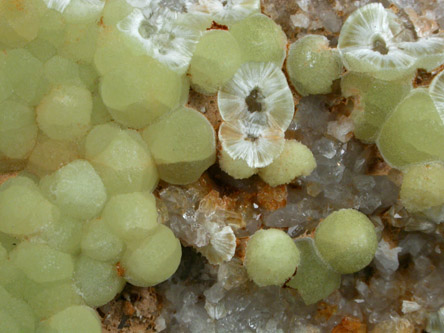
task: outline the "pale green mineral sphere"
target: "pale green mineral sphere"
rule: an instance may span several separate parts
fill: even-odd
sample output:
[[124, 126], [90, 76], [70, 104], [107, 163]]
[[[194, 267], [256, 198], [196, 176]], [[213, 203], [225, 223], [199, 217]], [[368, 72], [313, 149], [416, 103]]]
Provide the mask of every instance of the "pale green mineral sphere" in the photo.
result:
[[0, 52], [0, 102], [2, 102], [12, 95], [13, 93], [13, 89], [12, 85], [6, 75], [6, 64], [7, 56], [4, 52]]
[[243, 62], [273, 62], [279, 67], [281, 67], [286, 55], [286, 51], [287, 39], [285, 34], [279, 25], [275, 23], [272, 19], [262, 14], [254, 14], [232, 25], [230, 31], [237, 41], [241, 49]]
[[82, 236], [82, 222], [71, 217], [65, 216], [61, 216], [58, 220], [50, 224], [29, 239], [34, 242], [42, 242], [56, 250], [74, 255], [78, 254], [80, 251], [80, 244]]
[[0, 44], [4, 44], [9, 47], [20, 47], [36, 38], [39, 28], [41, 24], [39, 16], [39, 10], [40, 1], [23, 1], [17, 2], [13, 0], [2, 0], [2, 5], [0, 8]]
[[67, 85], [59, 85], [54, 87], [48, 95], [43, 98], [37, 108], [37, 122], [40, 129], [50, 138], [60, 140], [78, 140], [86, 134], [90, 127], [92, 107], [92, 100], [91, 93], [85, 88], [77, 86]]
[[241, 53], [240, 48], [236, 40], [229, 31], [217, 30], [211, 30], [204, 33], [197, 45], [190, 64], [189, 73], [191, 77], [191, 83], [194, 89], [205, 94], [215, 94], [219, 88], [233, 76], [241, 64]]
[[444, 124], [441, 119], [433, 101], [428, 91], [424, 89], [419, 88], [413, 90], [396, 108], [388, 117], [382, 127], [377, 140], [377, 144], [380, 151], [386, 162], [392, 166], [398, 168], [402, 168], [410, 164], [439, 160], [444, 161], [444, 151], [443, 147], [444, 137]]
[[7, 100], [2, 103], [0, 101], [0, 151], [6, 156], [10, 158], [21, 159], [27, 157], [32, 150], [36, 142], [38, 129], [35, 119], [35, 114], [33, 109], [24, 104]]
[[[5, 327], [18, 328], [18, 330], [14, 332], [21, 333], [30, 333], [34, 332], [35, 328], [35, 318], [32, 310], [28, 304], [22, 300], [17, 298], [12, 295], [1, 286], [0, 287], [0, 310], [3, 315], [1, 319], [7, 320]], [[1, 321], [0, 332], [5, 333], [11, 333], [11, 331], [4, 329], [3, 325], [3, 321]]]
[[71, 306], [40, 323], [36, 331], [38, 333], [80, 333], [78, 332], [87, 333], [100, 333], [102, 332], [100, 319], [97, 313], [92, 309], [86, 306]]
[[122, 239], [111, 231], [106, 222], [101, 217], [100, 218], [86, 222], [81, 241], [81, 246], [82, 254], [96, 260], [116, 263], [120, 258], [123, 252], [125, 245]]
[[158, 216], [156, 205], [156, 200], [153, 194], [149, 193], [135, 192], [132, 193], [116, 195], [111, 198], [105, 207], [102, 216], [103, 220], [107, 224], [111, 231], [127, 242], [138, 240], [145, 238], [154, 232], [159, 225], [157, 220]]
[[444, 205], [444, 163], [432, 162], [424, 164], [414, 165], [407, 168], [404, 173], [403, 182], [401, 188], [400, 195], [403, 205], [411, 212], [423, 211], [429, 208], [438, 207]]
[[102, 262], [82, 255], [76, 260], [75, 270], [73, 278], [75, 284], [79, 291], [79, 293], [83, 298], [88, 306], [102, 306], [110, 301], [123, 289], [125, 282], [123, 278], [119, 276], [116, 266], [113, 264]]
[[44, 74], [46, 78], [50, 83], [54, 85], [61, 84], [66, 84], [81, 85], [81, 80], [79, 74], [79, 66], [74, 62], [58, 55], [56, 55], [47, 61], [44, 65]]
[[47, 87], [47, 84], [44, 79], [43, 72], [43, 64], [28, 51], [24, 49], [12, 49], [7, 52], [5, 67], [5, 76], [16, 95], [28, 103], [35, 105], [39, 102], [46, 91]]
[[26, 183], [21, 182], [22, 177], [17, 177], [5, 183], [0, 187], [0, 231], [15, 236], [21, 236], [30, 235], [42, 229], [55, 222], [59, 219], [60, 213], [58, 208], [43, 197], [36, 185], [30, 180]]
[[34, 243], [27, 241], [23, 241], [10, 253], [10, 257], [13, 263], [24, 272], [28, 278], [40, 283], [57, 281], [67, 279], [71, 277], [74, 269], [74, 265], [72, 257], [68, 254], [55, 250], [44, 244]]
[[159, 170], [159, 175], [161, 179], [170, 183], [182, 185], [191, 183], [197, 181], [204, 171], [214, 163], [216, 159], [216, 151], [215, 132], [209, 121], [200, 113], [196, 110], [184, 107], [180, 107], [166, 115], [145, 129], [143, 133], [143, 137], [148, 145]]
[[249, 167], [245, 160], [241, 159], [233, 159], [223, 148], [220, 152], [219, 161], [219, 165], [222, 170], [232, 177], [236, 179], [243, 179], [248, 178], [252, 176], [257, 173], [257, 168], [253, 168]]
[[378, 242], [374, 225], [365, 215], [354, 209], [342, 209], [331, 214], [319, 224], [315, 234], [315, 244], [324, 260], [335, 270], [340, 273], [345, 274], [357, 272], [367, 266], [372, 260], [375, 254]]
[[181, 246], [179, 241], [168, 227], [160, 224], [154, 233], [136, 244], [127, 250], [122, 259], [121, 263], [125, 271], [125, 279], [133, 285], [144, 287], [153, 286], [168, 279], [177, 269], [179, 265], [181, 257]]
[[104, 103], [108, 108], [111, 115], [115, 120], [123, 125], [133, 128], [139, 129], [149, 124], [178, 105], [182, 94], [182, 77], [155, 60], [148, 57], [139, 57], [134, 59], [129, 63], [120, 64], [112, 71], [104, 75], [101, 80], [100, 91]]
[[35, 284], [30, 286], [27, 282], [27, 294], [25, 295], [25, 299], [32, 308], [36, 316], [41, 320], [45, 319], [71, 306], [84, 304], [83, 298], [79, 295], [78, 290], [73, 284], [72, 279], [42, 284]]
[[62, 43], [59, 48], [59, 54], [64, 57], [76, 62], [82, 62], [89, 63], [93, 62], [99, 30], [98, 22], [94, 22], [90, 23], [72, 24], [66, 26], [66, 32]]
[[342, 94], [346, 97], [354, 96], [354, 111], [353, 109], [352, 118], [355, 126], [354, 135], [359, 139], [371, 143], [375, 142], [379, 132], [387, 117], [408, 94], [412, 88], [412, 78], [409, 77], [397, 80], [387, 81], [377, 79], [362, 73], [357, 73], [349, 72], [341, 78], [341, 86]]
[[94, 167], [105, 185], [108, 195], [112, 195], [118, 193], [128, 193], [138, 191], [151, 191], [156, 187], [158, 180], [158, 175], [156, 166], [149, 150], [143, 140], [137, 132], [129, 130], [122, 130], [119, 126], [109, 124], [95, 126], [87, 136], [85, 142], [85, 156]]
[[53, 57], [57, 54], [57, 50], [53, 44], [52, 44], [47, 40], [40, 38], [36, 38], [36, 39], [26, 45], [25, 48], [27, 50], [36, 58], [43, 63], [47, 61]]
[[286, 66], [291, 81], [298, 93], [304, 96], [311, 94], [326, 94], [331, 92], [333, 81], [340, 78], [342, 70], [342, 64], [339, 53], [335, 50], [329, 48], [329, 41], [325, 36], [317, 35], [307, 35], [293, 43], [290, 47], [287, 59]]
[[316, 161], [312, 153], [308, 147], [301, 143], [295, 140], [286, 140], [284, 146], [283, 152], [269, 165], [264, 168], [259, 169], [258, 174], [265, 182], [272, 186], [276, 186], [289, 183], [297, 177], [304, 176], [308, 176], [316, 167]]
[[286, 285], [298, 290], [302, 298], [307, 305], [315, 303], [329, 296], [334, 291], [340, 287], [341, 279], [341, 275], [333, 270], [321, 258], [315, 246], [312, 238], [297, 239], [295, 243], [300, 252], [301, 260], [300, 264], [298, 266], [296, 274]]
[[62, 14], [57, 11], [53, 10], [47, 10], [42, 16], [40, 29], [38, 33], [38, 37], [42, 39], [47, 41], [56, 48], [60, 47], [64, 40], [66, 29], [66, 24]]
[[80, 158], [80, 151], [78, 143], [70, 141], [61, 141], [52, 139], [41, 133], [38, 137], [35, 145], [29, 157], [26, 170], [40, 177], [45, 176], [54, 172], [64, 165], [68, 164], [73, 161]]
[[280, 286], [293, 275], [300, 261], [300, 254], [293, 240], [283, 231], [276, 229], [258, 230], [250, 239], [247, 244], [244, 264], [249, 276], [257, 285], [262, 286], [276, 285]]
[[6, 259], [7, 261], [8, 255], [8, 253], [4, 246], [0, 243], [0, 266]]
[[41, 179], [40, 184], [40, 188], [47, 198], [55, 204], [66, 214], [78, 219], [89, 219], [94, 217], [99, 214], [103, 207], [107, 198], [106, 189], [101, 179], [90, 163], [84, 160], [76, 160], [61, 168], [54, 173]]

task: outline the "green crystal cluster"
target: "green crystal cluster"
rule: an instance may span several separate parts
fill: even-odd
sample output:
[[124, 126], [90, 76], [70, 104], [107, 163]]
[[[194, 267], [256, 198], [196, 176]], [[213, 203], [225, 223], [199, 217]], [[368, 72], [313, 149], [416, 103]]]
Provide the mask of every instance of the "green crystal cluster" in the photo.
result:
[[339, 288], [342, 274], [348, 274], [356, 272], [368, 265], [374, 257], [378, 243], [374, 225], [365, 215], [353, 209], [343, 209], [330, 214], [325, 220], [320, 223], [313, 238], [307, 237], [298, 239], [294, 242], [286, 233], [276, 229], [259, 230], [248, 240], [244, 263], [249, 276], [257, 285], [285, 285], [298, 290], [306, 304], [313, 304], [326, 297]]

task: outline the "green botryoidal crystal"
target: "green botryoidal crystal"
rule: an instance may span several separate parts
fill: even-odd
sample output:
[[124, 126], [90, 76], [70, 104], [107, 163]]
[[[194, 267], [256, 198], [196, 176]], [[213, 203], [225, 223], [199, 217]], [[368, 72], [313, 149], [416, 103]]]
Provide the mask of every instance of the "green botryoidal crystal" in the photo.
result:
[[326, 94], [331, 92], [333, 81], [340, 78], [342, 71], [342, 62], [338, 51], [329, 48], [329, 41], [325, 36], [317, 35], [307, 35], [293, 43], [290, 47], [287, 59], [286, 66], [291, 82], [301, 96], [312, 94]]
[[121, 263], [125, 271], [125, 279], [134, 285], [144, 287], [153, 286], [168, 279], [178, 268], [180, 261], [182, 252], [180, 242], [174, 235], [170, 229], [163, 225], [159, 225], [153, 233], [143, 240], [131, 245], [127, 250], [122, 258]]
[[205, 117], [197, 111], [186, 107], [180, 107], [146, 128], [143, 132], [143, 137], [148, 145], [159, 171], [159, 175], [161, 179], [172, 184], [188, 184], [197, 181], [204, 171], [214, 163], [216, 159], [216, 150], [215, 133], [213, 127]]
[[36, 142], [38, 129], [35, 119], [35, 113], [33, 109], [27, 105], [22, 103], [7, 100], [0, 103], [0, 152], [7, 156], [9, 158], [15, 158], [20, 159], [28, 157], [32, 150]]
[[259, 286], [281, 285], [293, 275], [300, 261], [300, 254], [298, 249], [290, 236], [281, 230], [276, 229], [258, 230], [250, 239], [247, 244], [244, 264], [250, 278]]
[[75, 284], [87, 305], [95, 307], [104, 305], [110, 301], [123, 289], [125, 282], [123, 278], [119, 276], [114, 263], [109, 263], [96, 260], [88, 257], [84, 255], [80, 255], [76, 260], [75, 271], [73, 278]]
[[136, 191], [151, 191], [156, 187], [158, 180], [158, 175], [156, 166], [149, 150], [139, 133], [131, 130], [123, 130], [119, 127], [110, 123], [109, 124], [99, 125], [93, 128], [86, 137], [85, 144], [85, 157], [93, 166], [102, 179], [109, 196], [118, 193], [128, 193]]
[[312, 153], [308, 147], [301, 143], [295, 140], [286, 140], [284, 146], [282, 153], [269, 165], [258, 170], [259, 176], [267, 183], [272, 186], [276, 186], [290, 183], [292, 181], [296, 178], [302, 176], [308, 176], [316, 167], [316, 161]]
[[341, 89], [344, 97], [354, 96], [355, 104], [352, 117], [355, 127], [354, 133], [357, 138], [365, 142], [374, 143], [380, 130], [390, 112], [394, 110], [397, 105], [409, 92], [412, 88], [412, 78], [410, 77], [404, 79], [389, 81], [380, 80], [364, 74], [349, 72], [341, 79]]
[[331, 214], [317, 226], [315, 237], [315, 245], [323, 259], [336, 271], [343, 274], [347, 274], [357, 272], [369, 264], [374, 257], [378, 243], [374, 225], [365, 215], [354, 209], [342, 209]]
[[40, 323], [37, 329], [37, 333], [62, 332], [69, 332], [70, 330], [87, 333], [100, 332], [101, 330], [101, 325], [99, 317], [96, 312], [92, 309], [82, 305], [77, 306], [71, 306], [45, 320]]
[[238, 42], [242, 52], [242, 58], [243, 62], [273, 62], [279, 67], [281, 67], [286, 55], [286, 50], [287, 38], [281, 27], [271, 19], [265, 15], [257, 13], [250, 16], [245, 19], [234, 24], [230, 27], [230, 31]]
[[121, 124], [129, 127], [138, 129], [146, 126], [151, 123], [164, 114], [170, 111], [179, 104], [182, 96], [182, 86], [183, 82], [182, 77], [157, 61], [146, 56], [132, 59], [129, 63], [120, 64], [111, 71], [103, 76], [101, 80], [100, 89], [101, 96], [113, 119]]
[[287, 286], [297, 289], [305, 303], [308, 305], [313, 304], [329, 296], [331, 293], [339, 288], [341, 280], [341, 275], [333, 270], [331, 267], [322, 260], [314, 244], [313, 238], [304, 238], [302, 239], [298, 239], [295, 243], [300, 253], [301, 259], [300, 263], [298, 266], [296, 274], [287, 284]]
[[189, 74], [191, 78], [192, 87], [196, 90], [209, 95], [215, 94], [221, 86], [233, 76], [241, 64], [241, 50], [236, 40], [229, 31], [217, 30], [211, 30], [204, 33], [197, 45], [190, 64]]
[[91, 122], [91, 114], [93, 106], [91, 93], [86, 88], [73, 85], [58, 85], [53, 87], [49, 94], [44, 97], [39, 104], [36, 110], [37, 118], [36, 118], [39, 128], [49, 137], [56, 140], [60, 140], [73, 141], [81, 139], [87, 133], [90, 128]]
[[100, 213], [107, 199], [106, 189], [101, 179], [90, 163], [84, 160], [76, 160], [61, 168], [54, 173], [41, 179], [40, 186], [43, 194], [66, 214], [75, 218], [82, 220], [90, 219]]
[[221, 149], [219, 159], [219, 165], [222, 170], [232, 177], [236, 179], [245, 179], [250, 177], [257, 173], [257, 168], [253, 168], [249, 167], [245, 160], [241, 159], [233, 159], [225, 150]]
[[432, 162], [430, 163], [418, 164], [407, 167], [404, 171], [403, 183], [402, 183], [400, 195], [403, 205], [411, 212], [424, 211], [428, 209], [439, 208], [444, 205], [444, 164], [440, 162]]
[[444, 137], [444, 125], [429, 93], [426, 89], [419, 88], [412, 91], [404, 100], [400, 102], [396, 108], [388, 117], [381, 129], [377, 142], [378, 147], [385, 160], [392, 166], [398, 168], [403, 168], [411, 164], [440, 160], [444, 162], [444, 151], [443, 147]]

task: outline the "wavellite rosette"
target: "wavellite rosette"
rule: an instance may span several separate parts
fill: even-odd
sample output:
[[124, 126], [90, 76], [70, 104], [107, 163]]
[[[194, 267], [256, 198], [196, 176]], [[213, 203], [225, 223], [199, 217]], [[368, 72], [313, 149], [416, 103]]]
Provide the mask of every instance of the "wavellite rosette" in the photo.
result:
[[250, 62], [242, 65], [234, 75], [232, 79], [225, 84], [219, 91], [218, 96], [218, 104], [220, 113], [224, 121], [241, 120], [245, 120], [251, 123], [263, 125], [274, 125], [285, 131], [288, 127], [293, 117], [294, 111], [294, 101], [285, 76], [278, 66], [270, 62], [264, 63]]
[[181, 74], [185, 73], [192, 57], [197, 42], [200, 36], [201, 32], [198, 28], [187, 25], [177, 21], [168, 19], [163, 16], [164, 12], [154, 5], [143, 8], [134, 8], [129, 15], [117, 23], [117, 29], [126, 35], [127, 42], [132, 44], [139, 54], [144, 53], [164, 64], [173, 71]]
[[244, 19], [252, 14], [260, 12], [261, 7], [260, 0], [229, 0], [225, 1], [217, 0], [200, 0], [194, 1], [182, 0], [187, 3], [187, 9], [193, 13], [202, 13], [207, 15], [212, 20], [220, 24], [231, 26], [233, 24]]
[[244, 160], [249, 168], [259, 168], [267, 166], [282, 152], [284, 145], [284, 132], [288, 127], [293, 117], [294, 111], [294, 101], [286, 79], [282, 71], [272, 62], [263, 63], [249, 62], [241, 66], [232, 79], [225, 84], [218, 92], [218, 103], [220, 115], [224, 121], [219, 129], [219, 138], [226, 153], [234, 160]]
[[444, 71], [443, 71], [437, 75], [433, 80], [429, 88], [430, 94], [432, 98], [442, 122], [444, 123]]
[[260, 125], [243, 120], [225, 122], [220, 126], [218, 135], [224, 149], [233, 160], [244, 160], [249, 168], [257, 168], [264, 167], [271, 164], [273, 160], [279, 156], [283, 150], [285, 142], [284, 133], [279, 127], [275, 126]]
[[411, 75], [419, 66], [428, 68], [437, 66], [442, 59], [441, 55], [444, 49], [444, 39], [438, 35], [420, 39], [415, 39], [408, 34], [400, 19], [391, 11], [379, 3], [372, 3], [358, 9], [349, 16], [341, 29], [338, 46], [347, 69], [354, 72], [366, 73], [378, 79], [390, 80], [402, 78]]

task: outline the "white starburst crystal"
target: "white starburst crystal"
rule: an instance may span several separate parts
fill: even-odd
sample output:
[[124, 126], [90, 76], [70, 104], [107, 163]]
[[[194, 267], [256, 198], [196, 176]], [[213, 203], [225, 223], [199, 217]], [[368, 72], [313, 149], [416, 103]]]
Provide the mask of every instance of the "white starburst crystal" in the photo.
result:
[[294, 115], [294, 102], [293, 97], [284, 74], [274, 63], [262, 63], [250, 62], [241, 66], [232, 79], [221, 88], [218, 94], [218, 103], [220, 114], [225, 121], [243, 120], [249, 123], [258, 124], [265, 126], [278, 127], [284, 131], [287, 129]]
[[372, 3], [357, 10], [351, 14], [342, 27], [338, 43], [338, 48], [341, 52], [345, 65], [349, 70], [357, 72], [366, 72], [379, 79], [391, 80], [403, 77], [413, 73], [417, 67], [424, 67], [428, 69], [435, 63], [439, 61], [439, 54], [444, 52], [444, 40], [438, 35], [416, 40], [408, 33], [394, 13], [386, 9], [379, 3]]
[[164, 19], [175, 24], [187, 26], [203, 31], [211, 26], [211, 17], [203, 12], [193, 9], [198, 0], [127, 0], [127, 3], [131, 5], [132, 7], [141, 9], [146, 16], [150, 16], [152, 12], [156, 13]]
[[135, 42], [141, 50], [141, 51], [163, 63], [173, 70], [179, 73], [184, 73], [188, 67], [196, 44], [201, 34], [201, 32], [188, 26], [178, 24], [174, 20], [170, 20], [161, 8], [157, 10], [153, 7], [145, 7], [144, 9], [136, 8], [125, 18], [117, 24], [117, 28]]
[[209, 228], [211, 236], [209, 244], [205, 246], [197, 249], [198, 251], [204, 255], [208, 260], [212, 264], [220, 264], [225, 261], [229, 261], [234, 255], [236, 247], [236, 237], [231, 227], [229, 226], [221, 227], [215, 223], [211, 223], [211, 225]]
[[238, 21], [256, 12], [260, 12], [260, 0], [197, 0], [196, 2], [187, 8], [191, 11], [199, 11], [204, 13], [208, 13], [216, 22], [229, 25], [230, 24]]
[[363, 7], [353, 12], [343, 25], [338, 43], [338, 47], [341, 52], [347, 68], [352, 71], [361, 72], [390, 72], [386, 76], [395, 76], [397, 71], [403, 74], [415, 64], [415, 58], [397, 47], [396, 38], [401, 32], [402, 28], [395, 15], [384, 8], [382, 4], [378, 3], [374, 3]]
[[76, 9], [77, 14], [85, 13], [93, 11], [96, 12], [100, 12], [104, 8], [105, 4], [105, 0], [43, 0], [48, 8], [53, 9], [61, 13], [64, 13], [66, 9], [70, 6]]
[[434, 78], [429, 88], [429, 91], [440, 117], [443, 123], [444, 123], [444, 71], [441, 72], [441, 73]]
[[285, 141], [284, 137], [284, 133], [278, 126], [257, 124], [243, 120], [236, 120], [238, 121], [223, 122], [219, 129], [219, 136], [223, 149], [234, 159], [242, 159], [252, 168], [262, 168], [272, 163], [274, 159], [280, 155], [283, 149]]

